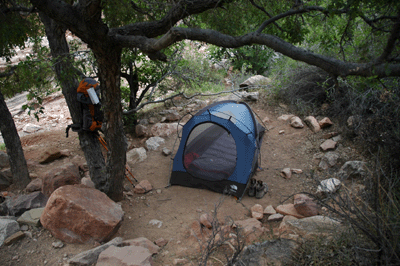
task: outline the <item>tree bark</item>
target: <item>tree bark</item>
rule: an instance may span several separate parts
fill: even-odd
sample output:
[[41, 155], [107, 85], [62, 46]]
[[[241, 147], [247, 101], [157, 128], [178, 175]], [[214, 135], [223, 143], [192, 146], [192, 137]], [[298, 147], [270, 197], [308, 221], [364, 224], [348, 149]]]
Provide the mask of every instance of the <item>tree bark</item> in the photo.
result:
[[106, 140], [108, 144], [108, 149], [106, 167], [106, 171], [110, 186], [107, 194], [113, 201], [119, 201], [123, 199], [123, 181], [125, 177], [127, 143], [123, 127], [120, 82], [121, 54], [122, 50], [117, 47], [113, 47], [112, 44], [104, 43], [92, 48], [98, 62], [99, 70], [99, 74], [102, 93], [102, 100], [104, 109], [106, 130], [105, 129]]
[[[81, 124], [82, 116], [80, 104], [77, 100], [77, 89], [79, 82], [77, 78], [77, 71], [72, 64], [72, 59], [69, 58], [69, 47], [65, 36], [66, 28], [61, 26], [42, 12], [40, 12], [41, 19], [45, 26], [46, 33], [53, 58], [56, 62], [54, 66], [57, 77], [61, 84], [62, 92], [64, 96], [70, 112], [72, 120], [74, 124]], [[94, 183], [96, 188], [106, 193], [108, 192], [109, 184], [105, 171], [105, 160], [103, 156], [100, 143], [96, 134], [83, 131], [78, 133], [79, 135], [80, 145], [84, 153], [88, 166], [91, 178]]]
[[3, 95], [0, 90], [0, 129], [6, 146], [6, 150], [9, 157], [10, 164], [11, 170], [13, 177], [13, 184], [18, 188], [23, 189], [29, 184], [30, 180], [27, 164], [24, 155], [19, 136], [15, 126], [15, 124], [11, 114], [8, 109]]

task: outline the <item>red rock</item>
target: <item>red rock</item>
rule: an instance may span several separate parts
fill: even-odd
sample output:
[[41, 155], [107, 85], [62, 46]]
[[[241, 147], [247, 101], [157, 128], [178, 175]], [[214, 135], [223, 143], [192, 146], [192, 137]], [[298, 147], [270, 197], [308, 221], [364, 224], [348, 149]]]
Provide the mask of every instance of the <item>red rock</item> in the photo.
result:
[[200, 223], [204, 226], [210, 229], [214, 226], [212, 226], [213, 218], [213, 217], [207, 213], [205, 213], [200, 216]]
[[122, 244], [124, 246], [140, 246], [145, 248], [148, 249], [150, 253], [154, 254], [158, 253], [159, 249], [159, 246], [156, 245], [145, 237], [139, 237], [139, 238], [123, 241]]
[[117, 231], [122, 221], [124, 214], [121, 207], [110, 199], [103, 193], [98, 190], [78, 185], [67, 185], [59, 188], [52, 193], [40, 218], [41, 223], [43, 227], [50, 231], [53, 236], [67, 243], [88, 243], [108, 241]]
[[282, 220], [284, 216], [282, 214], [278, 213], [274, 214], [273, 214], [268, 217], [268, 221], [280, 221]]
[[269, 215], [276, 214], [276, 212], [272, 205], [270, 205], [266, 207], [263, 212], [264, 214]]
[[263, 207], [259, 204], [255, 204], [251, 209], [252, 217], [258, 219], [256, 220], [261, 220], [263, 217]]
[[96, 266], [107, 266], [111, 265], [116, 266], [150, 266], [154, 265], [152, 258], [152, 255], [146, 248], [134, 246], [127, 246], [121, 247], [111, 246], [102, 252], [101, 252], [97, 261]]
[[320, 148], [324, 151], [332, 150], [335, 149], [337, 142], [334, 141], [330, 139], [327, 140], [320, 145]]
[[43, 179], [37, 178], [33, 180], [27, 185], [26, 190], [28, 192], [40, 191], [42, 190], [42, 186], [43, 182], [42, 180]]
[[317, 203], [311, 198], [304, 194], [296, 194], [294, 197], [294, 206], [297, 212], [302, 215], [306, 217], [309, 217], [314, 216], [319, 214], [319, 207]]
[[319, 124], [321, 128], [325, 128], [333, 125], [332, 121], [327, 117], [323, 118], [323, 119], [319, 121]]
[[290, 121], [290, 125], [295, 128], [303, 128], [304, 126], [300, 118], [296, 116], [295, 116], [291, 118]]
[[241, 232], [243, 236], [245, 236], [246, 243], [252, 243], [252, 242], [257, 240], [264, 234], [265, 230], [265, 229], [260, 221], [254, 218], [250, 218], [245, 220], [235, 221], [234, 226], [236, 226], [240, 227], [242, 231]]
[[136, 136], [138, 137], [142, 137], [147, 135], [148, 134], [147, 131], [148, 133], [148, 128], [144, 125], [138, 124], [140, 125], [136, 125], [135, 130]]
[[38, 157], [38, 162], [42, 164], [48, 163], [53, 161], [63, 156], [63, 155], [60, 150], [56, 147], [52, 146], [53, 147], [49, 147], [44, 150], [42, 150], [40, 155]]
[[160, 238], [156, 240], [155, 243], [157, 246], [162, 247], [163, 247], [168, 244], [168, 240], [167, 240], [163, 238]]
[[140, 184], [136, 184], [134, 189], [133, 192], [137, 194], [143, 194], [148, 192], [152, 190], [153, 189], [151, 183], [147, 180], [142, 180], [142, 181], [138, 183]]
[[42, 192], [47, 196], [51, 195], [53, 191], [62, 186], [67, 185], [72, 185], [80, 183], [80, 176], [78, 167], [72, 163], [68, 163], [60, 167], [53, 169], [47, 172], [44, 177], [43, 180]]
[[294, 206], [294, 204], [287, 204], [283, 205], [280, 205], [276, 207], [276, 211], [284, 215], [288, 215], [293, 216], [297, 218], [304, 218], [304, 216], [297, 212], [297, 211]]
[[158, 123], [154, 125], [153, 125], [150, 130], [151, 131], [151, 135], [155, 136], [166, 137], [176, 133], [178, 129], [178, 123]]
[[290, 168], [285, 168], [281, 170], [281, 174], [284, 178], [289, 179], [291, 178], [292, 173]]

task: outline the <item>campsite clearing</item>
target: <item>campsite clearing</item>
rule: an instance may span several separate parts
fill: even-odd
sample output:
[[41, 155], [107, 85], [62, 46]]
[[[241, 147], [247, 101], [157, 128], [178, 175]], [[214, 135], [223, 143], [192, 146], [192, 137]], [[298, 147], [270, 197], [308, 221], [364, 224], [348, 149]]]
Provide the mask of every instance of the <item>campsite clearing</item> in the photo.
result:
[[[315, 181], [309, 175], [310, 171], [316, 168], [317, 162], [313, 159], [313, 155], [319, 152], [319, 146], [321, 142], [321, 135], [312, 133], [308, 128], [298, 129], [291, 127], [288, 122], [278, 120], [278, 116], [289, 113], [283, 106], [272, 106], [262, 102], [250, 105], [261, 119], [268, 117], [270, 122], [266, 124], [267, 131], [264, 136], [261, 148], [261, 168], [256, 173], [254, 177], [267, 183], [270, 191], [261, 199], [244, 195], [240, 203], [233, 197], [228, 197], [209, 190], [175, 186], [167, 187], [172, 167], [172, 159], [163, 155], [161, 151], [164, 146], [172, 150], [176, 141], [176, 135], [165, 138], [165, 144], [156, 151], [148, 151], [146, 160], [135, 165], [132, 169], [133, 173], [138, 180], [148, 180], [153, 186], [153, 191], [140, 195], [127, 192], [120, 203], [125, 213], [124, 222], [116, 235], [126, 239], [145, 237], [152, 241], [162, 238], [169, 241], [155, 258], [156, 265], [171, 265], [174, 258], [195, 257], [199, 255], [198, 251], [187, 239], [187, 232], [194, 220], [198, 220], [202, 213], [216, 214], [220, 221], [230, 218], [235, 221], [250, 218], [250, 208], [256, 204], [260, 204], [264, 208], [270, 205], [275, 207], [283, 203], [291, 203], [293, 194], [303, 191], [312, 191], [316, 190]], [[41, 265], [45, 262], [49, 265], [62, 265], [69, 258], [94, 246], [66, 244], [62, 249], [56, 249], [51, 245], [58, 240], [50, 236], [44, 228], [33, 231], [33, 238], [26, 237], [10, 247], [4, 247], [0, 249], [0, 257], [13, 263], [6, 265]], [[43, 132], [22, 137], [22, 143], [28, 160], [34, 158], [50, 145], [55, 145], [62, 150], [67, 149], [71, 158], [76, 155], [82, 155], [76, 133], [65, 139], [65, 130]], [[303, 174], [293, 174], [291, 179], [286, 179], [281, 176], [281, 170], [288, 167], [303, 170]], [[130, 138], [131, 146], [143, 147], [144, 139]], [[280, 223], [263, 221], [263, 225], [271, 232]], [[261, 240], [274, 237], [272, 233], [266, 233]], [[47, 171], [53, 165], [43, 165], [43, 172]], [[220, 203], [220, 208], [216, 210], [215, 206]], [[344, 146], [337, 147], [344, 152]], [[325, 132], [336, 130], [334, 127]], [[126, 186], [130, 187], [130, 183], [126, 181]]]

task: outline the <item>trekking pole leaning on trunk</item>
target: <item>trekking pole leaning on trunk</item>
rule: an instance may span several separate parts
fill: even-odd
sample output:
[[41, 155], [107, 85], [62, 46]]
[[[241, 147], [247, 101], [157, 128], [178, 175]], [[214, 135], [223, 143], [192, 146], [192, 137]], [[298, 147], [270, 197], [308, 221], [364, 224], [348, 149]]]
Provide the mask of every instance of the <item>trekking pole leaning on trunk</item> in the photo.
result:
[[[128, 175], [129, 174], [137, 183], [138, 181], [131, 172], [128, 168], [129, 167], [125, 166], [126, 172], [125, 176], [132, 185], [134, 188], [135, 186]], [[103, 146], [106, 150], [107, 151], [108, 151], [107, 144], [103, 137], [99, 135], [98, 137], [99, 141]]]

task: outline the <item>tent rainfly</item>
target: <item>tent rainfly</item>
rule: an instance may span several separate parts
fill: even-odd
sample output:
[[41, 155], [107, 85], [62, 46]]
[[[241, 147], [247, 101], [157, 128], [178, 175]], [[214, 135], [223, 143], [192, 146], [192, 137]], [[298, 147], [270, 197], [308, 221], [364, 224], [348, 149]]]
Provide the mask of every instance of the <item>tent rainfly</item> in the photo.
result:
[[220, 101], [212, 104], [197, 112], [183, 127], [181, 133], [181, 139], [179, 147], [174, 158], [170, 181], [170, 185], [178, 185], [196, 188], [203, 188], [222, 193], [229, 194], [241, 199], [248, 185], [250, 179], [254, 174], [258, 166], [258, 160], [263, 136], [265, 129], [256, 119], [254, 114], [250, 107], [245, 102], [227, 101]]

